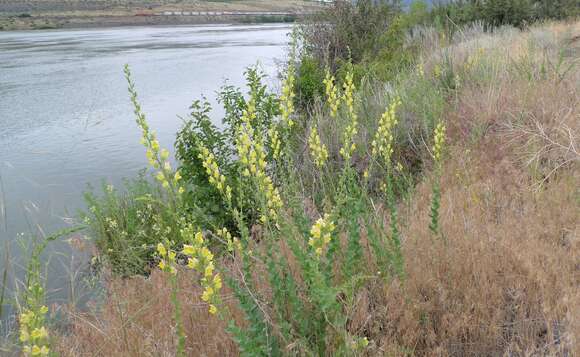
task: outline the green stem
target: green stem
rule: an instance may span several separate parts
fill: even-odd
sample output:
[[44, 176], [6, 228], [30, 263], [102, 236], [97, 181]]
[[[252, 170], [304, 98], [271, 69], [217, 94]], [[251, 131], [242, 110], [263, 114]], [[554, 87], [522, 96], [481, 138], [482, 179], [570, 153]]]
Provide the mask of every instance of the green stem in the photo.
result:
[[172, 287], [171, 298], [172, 302], [174, 306], [174, 317], [175, 319], [178, 338], [178, 343], [176, 355], [178, 357], [185, 357], [185, 335], [183, 327], [183, 323], [182, 319], [181, 308], [178, 298], [178, 294], [179, 288], [178, 283], [178, 279], [176, 275], [172, 275], [171, 280]]

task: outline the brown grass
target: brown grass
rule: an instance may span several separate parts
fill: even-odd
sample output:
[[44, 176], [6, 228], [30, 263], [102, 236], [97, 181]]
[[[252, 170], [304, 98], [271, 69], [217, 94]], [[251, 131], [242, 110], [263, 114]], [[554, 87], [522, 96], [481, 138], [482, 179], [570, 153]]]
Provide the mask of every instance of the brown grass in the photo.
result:
[[[128, 279], [113, 279], [108, 281], [107, 286], [108, 293], [103, 304], [93, 313], [69, 312], [70, 324], [67, 329], [67, 333], [59, 338], [57, 348], [62, 356], [76, 357], [81, 356], [174, 356], [177, 344], [170, 285], [166, 274], [155, 270], [149, 278], [139, 277]], [[227, 323], [209, 314], [207, 305], [200, 300], [201, 291], [199, 287], [194, 285], [194, 273], [184, 270], [179, 273], [180, 299], [182, 306], [184, 326], [187, 336], [186, 351], [189, 356], [226, 356], [237, 355], [237, 349], [234, 342], [225, 330]], [[225, 290], [226, 305], [232, 306], [230, 294]], [[241, 322], [242, 318], [234, 307], [232, 316]]]

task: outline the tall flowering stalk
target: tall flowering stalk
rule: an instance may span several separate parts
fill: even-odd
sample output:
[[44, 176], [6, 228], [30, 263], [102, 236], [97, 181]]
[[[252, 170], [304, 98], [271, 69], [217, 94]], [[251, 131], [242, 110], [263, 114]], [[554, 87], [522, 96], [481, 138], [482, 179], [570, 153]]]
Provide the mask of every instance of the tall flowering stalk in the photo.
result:
[[272, 179], [267, 175], [266, 170], [267, 162], [263, 143], [256, 133], [253, 127], [252, 122], [255, 117], [255, 108], [253, 97], [249, 102], [248, 107], [243, 111], [241, 123], [238, 128], [238, 134], [236, 140], [236, 146], [239, 159], [242, 165], [242, 175], [246, 177], [252, 177], [257, 187], [258, 191], [265, 200], [266, 209], [262, 211], [261, 221], [265, 222], [272, 220], [276, 221], [278, 212], [282, 207], [282, 201], [278, 190], [274, 185]]
[[326, 71], [326, 75], [323, 83], [325, 86], [325, 90], [326, 98], [330, 113], [331, 118], [336, 118], [340, 104], [340, 100], [338, 92], [338, 89], [335, 84], [335, 77], [331, 74], [329, 69], [327, 67]]
[[325, 145], [322, 143], [316, 127], [312, 127], [309, 137], [308, 143], [309, 143], [310, 152], [313, 158], [315, 164], [319, 169], [323, 168], [325, 164], [328, 159], [328, 151]]
[[398, 215], [394, 187], [394, 177], [392, 161], [392, 156], [394, 152], [394, 131], [398, 123], [397, 112], [398, 107], [402, 104], [401, 100], [397, 97], [392, 101], [387, 109], [381, 117], [377, 131], [371, 144], [373, 156], [385, 163], [387, 172], [385, 189], [386, 191], [386, 199], [390, 214], [390, 219], [391, 237], [393, 244], [393, 249], [392, 260], [395, 271], [402, 279], [403, 275], [403, 257], [401, 247], [400, 233], [398, 227]]
[[142, 132], [141, 144], [146, 148], [146, 155], [150, 165], [157, 170], [155, 177], [170, 194], [174, 205], [176, 205], [184, 191], [183, 187], [180, 186], [181, 175], [179, 171], [174, 171], [171, 166], [169, 159], [170, 154], [168, 150], [160, 148], [160, 145], [155, 133], [149, 126], [138, 99], [138, 95], [131, 74], [130, 67], [126, 64], [124, 70], [127, 82], [131, 100], [134, 108], [135, 120]]
[[433, 234], [439, 234], [439, 213], [441, 197], [441, 183], [440, 185], [442, 166], [442, 154], [444, 149], [446, 128], [443, 122], [439, 122], [435, 129], [434, 135], [433, 156], [435, 167], [434, 177], [432, 187], [432, 194], [430, 214], [431, 221], [429, 227]]
[[398, 108], [402, 103], [398, 97], [392, 101], [387, 110], [383, 114], [379, 121], [379, 125], [376, 133], [371, 145], [373, 156], [382, 158], [389, 169], [391, 163], [391, 158], [394, 151], [393, 145], [394, 139], [394, 129], [398, 123], [396, 112]]
[[279, 108], [281, 115], [281, 119], [279, 123], [272, 121], [268, 133], [273, 160], [279, 160], [281, 156], [283, 136], [285, 140], [288, 133], [287, 134], [287, 129], [291, 129], [294, 125], [293, 115], [295, 111], [294, 101], [295, 97], [296, 67], [295, 63], [296, 59], [297, 43], [297, 34], [293, 33], [290, 47], [290, 51], [288, 65], [286, 75], [282, 83], [282, 89], [279, 101]]
[[32, 356], [47, 356], [51, 355], [49, 334], [46, 325], [46, 315], [49, 309], [44, 304], [45, 294], [44, 289], [41, 283], [40, 264], [40, 256], [45, 247], [45, 244], [40, 244], [33, 247], [31, 258], [27, 268], [26, 289], [24, 300], [25, 303], [20, 313], [19, 318], [20, 335], [19, 340], [22, 346], [22, 354], [27, 357]]
[[343, 134], [343, 146], [340, 150], [340, 153], [346, 162], [349, 162], [353, 153], [356, 149], [355, 138], [358, 132], [358, 116], [355, 109], [354, 100], [355, 85], [352, 71], [349, 71], [346, 76], [343, 86], [344, 88], [343, 101], [346, 106], [348, 116], [350, 120]]
[[288, 66], [287, 71], [287, 75], [283, 82], [282, 87], [282, 91], [280, 99], [280, 106], [281, 116], [282, 122], [286, 124], [290, 128], [292, 128], [294, 124], [292, 117], [295, 111], [294, 103], [295, 93], [295, 71], [296, 73], [295, 64], [295, 58], [296, 44], [294, 38], [291, 47], [290, 57]]

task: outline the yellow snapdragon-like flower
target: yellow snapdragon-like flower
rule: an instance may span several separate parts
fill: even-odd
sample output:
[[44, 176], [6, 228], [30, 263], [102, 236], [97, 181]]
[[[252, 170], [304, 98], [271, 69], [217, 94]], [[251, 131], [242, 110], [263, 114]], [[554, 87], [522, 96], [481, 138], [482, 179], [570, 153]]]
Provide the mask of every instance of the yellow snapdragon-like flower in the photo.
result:
[[321, 141], [318, 131], [314, 126], [311, 130], [309, 137], [309, 145], [311, 154], [314, 160], [315, 165], [319, 168], [323, 167], [328, 159], [328, 151], [325, 145]]
[[312, 227], [310, 233], [309, 245], [312, 247], [316, 255], [316, 256], [320, 257], [322, 255], [325, 248], [330, 242], [332, 238], [332, 234], [335, 229], [335, 226], [328, 214], [325, 214], [324, 217], [319, 218]]
[[219, 293], [222, 288], [222, 281], [219, 273], [215, 273], [214, 256], [206, 246], [206, 242], [201, 232], [196, 232], [191, 225], [181, 230], [182, 239], [192, 242], [190, 245], [185, 245], [181, 253], [188, 257], [188, 268], [192, 269], [202, 274], [200, 282], [203, 289], [201, 299], [209, 304], [209, 313], [214, 314], [218, 312], [217, 307], [221, 302]]
[[[242, 164], [242, 174], [247, 177], [251, 176], [255, 181], [259, 193], [264, 197], [266, 205], [266, 210], [262, 212], [261, 218], [263, 222], [276, 219], [278, 210], [282, 207], [282, 201], [279, 192], [266, 172], [266, 155], [262, 141], [255, 132], [250, 119], [256, 114], [252, 112], [254, 107], [249, 106], [242, 116], [242, 122], [238, 128], [238, 132], [236, 140], [236, 146], [239, 159]], [[252, 104], [253, 98], [250, 102]]]
[[268, 132], [270, 139], [271, 148], [272, 152], [272, 155], [275, 160], [277, 160], [280, 158], [281, 150], [281, 141], [279, 132], [276, 127], [276, 126], [273, 122]]
[[216, 160], [214, 154], [209, 151], [206, 147], [200, 145], [200, 150], [199, 159], [202, 160], [202, 164], [205, 169], [207, 174], [209, 177], [209, 182], [225, 197], [228, 202], [231, 202], [232, 196], [232, 190], [230, 186], [226, 184], [226, 180], [225, 175], [221, 174]]
[[237, 238], [232, 237], [231, 233], [229, 232], [227, 228], [223, 227], [225, 228], [220, 229], [215, 232], [215, 234], [226, 242], [227, 250], [231, 253], [235, 251], [236, 250], [239, 252], [243, 251], [242, 250], [242, 246], [240, 240]]
[[[22, 351], [24, 356], [48, 356], [50, 350], [48, 346], [49, 344], [49, 335], [48, 331], [44, 325], [45, 316], [48, 311], [47, 307], [43, 305], [39, 305], [34, 300], [30, 302], [29, 308], [19, 315], [20, 331], [19, 340], [22, 344]], [[41, 291], [38, 283], [33, 283], [29, 289], [29, 291]]]
[[325, 86], [325, 92], [328, 105], [330, 110], [330, 115], [332, 118], [336, 118], [338, 111], [340, 103], [340, 99], [338, 93], [338, 89], [335, 85], [335, 77], [331, 74], [329, 69], [327, 68], [326, 72], [326, 76], [323, 82]]
[[339, 152], [347, 163], [351, 158], [353, 153], [356, 149], [355, 138], [358, 133], [358, 116], [355, 109], [354, 102], [354, 96], [355, 88], [353, 74], [351, 71], [345, 77], [343, 101], [345, 103], [350, 120], [343, 134], [343, 145]]
[[158, 266], [162, 271], [167, 272], [173, 275], [177, 274], [176, 264], [177, 266], [176, 257], [176, 252], [173, 251], [167, 248], [162, 242], [157, 245], [157, 252], [159, 257], [159, 261]]
[[371, 144], [372, 154], [377, 158], [381, 157], [389, 166], [390, 164], [392, 155], [394, 151], [393, 145], [394, 143], [394, 129], [398, 123], [398, 120], [396, 114], [398, 108], [402, 103], [400, 99], [396, 98], [391, 103], [380, 119], [377, 131]]
[[282, 122], [286, 124], [289, 128], [293, 128], [294, 122], [292, 116], [295, 110], [294, 106], [295, 90], [294, 91], [295, 83], [295, 66], [292, 57], [288, 66], [287, 72], [287, 76], [284, 80], [282, 86], [282, 92], [280, 98], [280, 109]]
[[442, 155], [443, 150], [445, 143], [445, 136], [446, 128], [443, 122], [439, 122], [435, 130], [434, 139], [434, 144], [432, 149], [433, 151], [433, 156], [436, 163], [440, 166]]

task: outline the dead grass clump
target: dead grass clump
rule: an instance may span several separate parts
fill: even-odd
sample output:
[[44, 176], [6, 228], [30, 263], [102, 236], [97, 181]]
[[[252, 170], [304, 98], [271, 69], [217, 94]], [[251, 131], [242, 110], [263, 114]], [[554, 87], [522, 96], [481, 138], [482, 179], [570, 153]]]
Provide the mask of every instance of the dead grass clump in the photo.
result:
[[[70, 325], [64, 335], [59, 338], [57, 348], [62, 356], [121, 356], [125, 357], [158, 356], [174, 356], [177, 342], [171, 297], [171, 285], [165, 273], [155, 270], [149, 278], [137, 277], [129, 279], [115, 278], [108, 282], [108, 295], [102, 305], [98, 307], [94, 313], [83, 313], [71, 311], [68, 318]], [[184, 270], [178, 274], [180, 281], [180, 292], [179, 296], [182, 306], [184, 326], [186, 333], [186, 353], [190, 356], [228, 356], [237, 355], [237, 346], [226, 331], [227, 323], [209, 314], [207, 305], [200, 300], [201, 288], [193, 284], [192, 272]], [[231, 307], [235, 318], [241, 323], [242, 319], [225, 291], [226, 296], [225, 301]]]
[[407, 280], [402, 285], [371, 287], [367, 328], [376, 344], [374, 352], [417, 355], [489, 356], [506, 354], [523, 355], [563, 355], [578, 351], [578, 341], [573, 340], [580, 332], [572, 317], [580, 308], [580, 295], [577, 288], [580, 278], [577, 264], [580, 250], [577, 193], [574, 178], [570, 176], [560, 179], [541, 193], [535, 193], [518, 183], [518, 171], [508, 160], [486, 155], [484, 149], [471, 153], [455, 153], [457, 158], [448, 164], [443, 185], [441, 228], [444, 237], [434, 238], [428, 231], [429, 190], [427, 186], [420, 187], [416, 198], [404, 214], [408, 221], [404, 230]]

